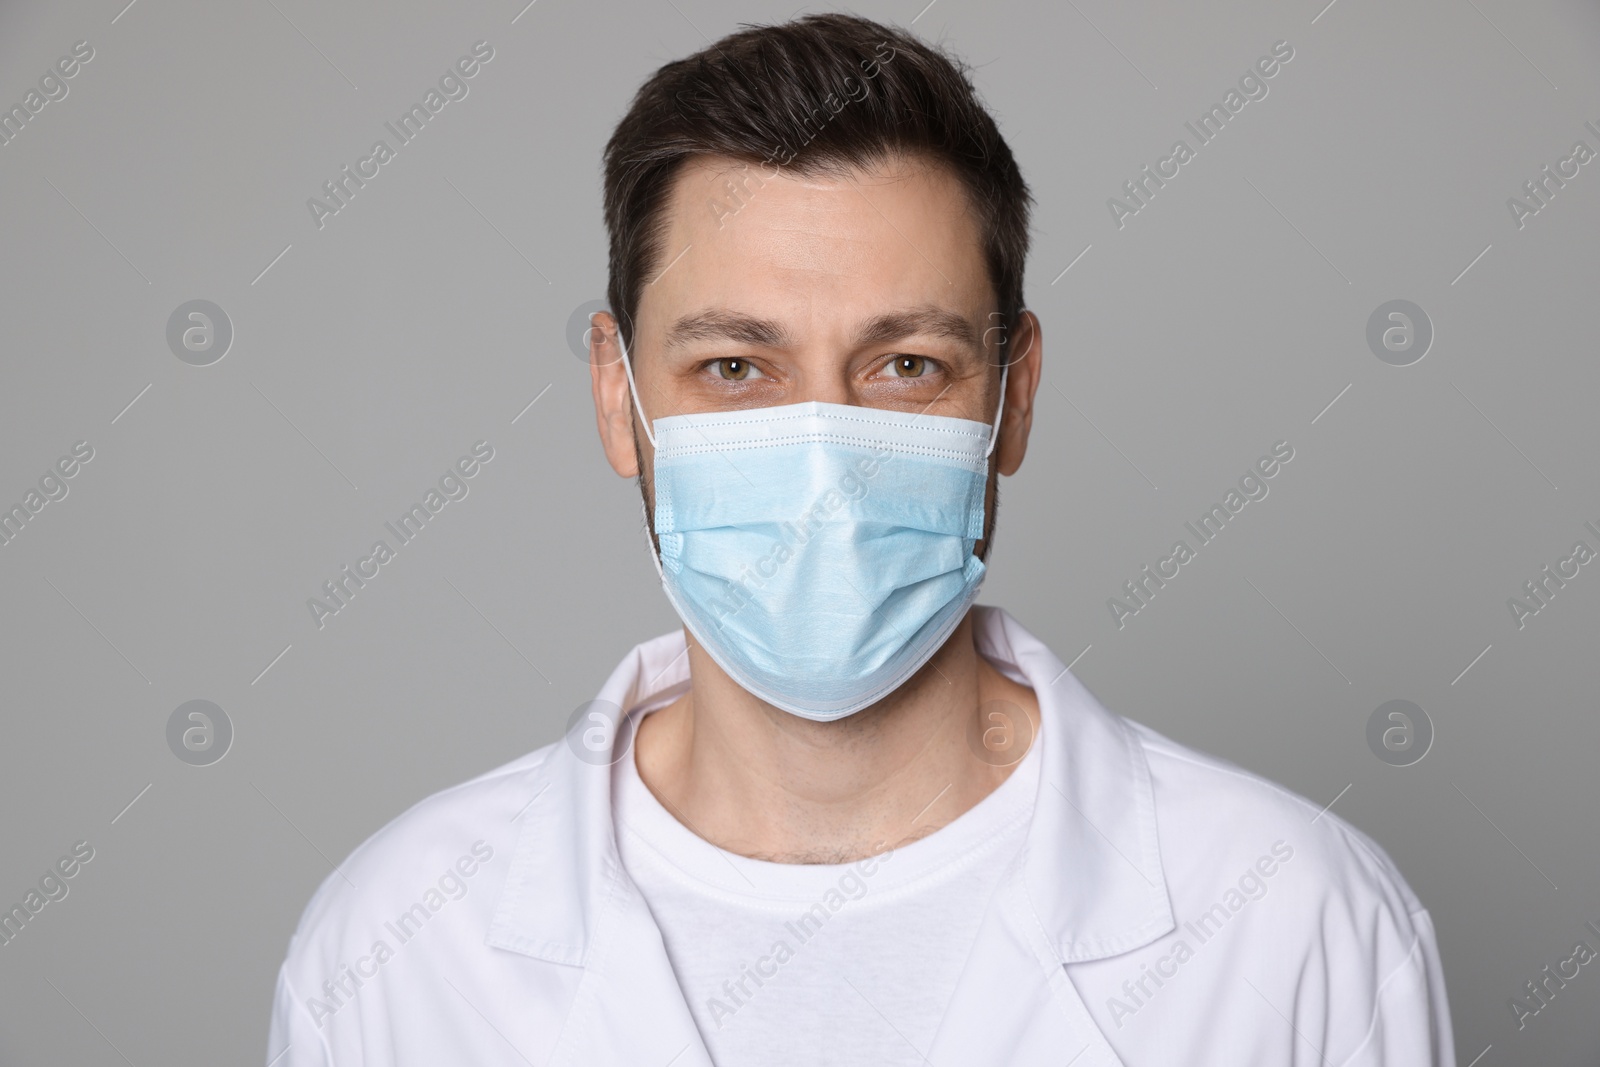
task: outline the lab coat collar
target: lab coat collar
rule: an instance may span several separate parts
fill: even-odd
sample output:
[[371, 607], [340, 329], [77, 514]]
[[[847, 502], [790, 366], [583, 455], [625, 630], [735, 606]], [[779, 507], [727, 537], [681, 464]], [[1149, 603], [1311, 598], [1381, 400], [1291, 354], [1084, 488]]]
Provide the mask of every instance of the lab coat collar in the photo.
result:
[[518, 818], [522, 825], [505, 884], [495, 906], [486, 943], [553, 963], [586, 966], [604, 905], [620, 893], [638, 895], [623, 870], [616, 843], [611, 807], [611, 776], [614, 760], [633, 757], [631, 744], [639, 711], [660, 705], [688, 687], [688, 668], [684, 637], [679, 630], [640, 644], [618, 665], [588, 708], [613, 723], [621, 721], [612, 738], [614, 750], [599, 758], [584, 742], [584, 733], [598, 724], [589, 714], [576, 714], [566, 736], [555, 744], [531, 777], [532, 798]]
[[[1131, 952], [1175, 928], [1158, 845], [1154, 793], [1142, 746], [1128, 725], [1093, 698], [1047, 647], [1001, 609], [974, 607], [974, 630], [980, 652], [1001, 671], [1035, 690], [1041, 709], [1042, 775], [1036, 810], [1015, 877], [1056, 959], [1065, 964]], [[520, 817], [522, 829], [488, 935], [488, 944], [558, 964], [585, 966], [607, 904], [638, 897], [619, 860], [611, 813], [611, 766], [580, 759], [576, 735], [590, 724], [580, 721], [565, 741], [557, 743], [534, 774], [534, 797]], [[687, 688], [690, 673], [680, 630], [639, 645], [613, 672], [596, 699], [632, 712], [661, 704]], [[631, 742], [631, 728], [617, 733]]]
[[1022, 877], [1029, 900], [1062, 963], [1083, 962], [1129, 952], [1171, 931], [1175, 926], [1159, 849], [1153, 784], [1141, 742], [1126, 722], [1103, 707], [1046, 646], [1001, 609], [975, 608], [974, 631], [980, 653], [1002, 672], [1034, 690], [1040, 704], [1043, 765], [1040, 790], [1025, 849]]

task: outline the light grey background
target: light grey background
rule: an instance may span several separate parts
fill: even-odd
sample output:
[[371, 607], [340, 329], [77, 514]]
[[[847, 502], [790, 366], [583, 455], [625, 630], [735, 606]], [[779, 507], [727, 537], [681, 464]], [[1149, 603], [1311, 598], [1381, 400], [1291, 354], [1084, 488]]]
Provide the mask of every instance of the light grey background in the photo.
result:
[[[789, 2], [318, 4], [297, 0], [7, 3], [0, 17], [0, 103], [9, 108], [79, 39], [96, 55], [0, 155], [0, 502], [9, 508], [79, 439], [96, 455], [0, 554], [0, 904], [11, 906], [78, 839], [96, 856], [0, 956], [0, 1060], [7, 1064], [261, 1063], [275, 972], [300, 910], [333, 863], [414, 801], [550, 741], [631, 645], [675, 625], [646, 555], [635, 488], [608, 471], [595, 438], [586, 369], [564, 339], [571, 312], [604, 293], [598, 152], [646, 74], [746, 22], [789, 18]], [[1600, 920], [1596, 696], [1600, 563], [1586, 567], [1519, 631], [1506, 601], [1600, 522], [1594, 463], [1600, 160], [1590, 164], [1519, 230], [1505, 201], [1600, 126], [1600, 7], [1582, 0], [1322, 0], [1141, 4], [894, 0], [858, 9], [947, 43], [971, 62], [1039, 200], [1026, 298], [1045, 322], [1046, 376], [1027, 465], [1005, 485], [995, 565], [984, 594], [1042, 636], [1114, 710], [1278, 780], [1368, 830], [1393, 854], [1436, 920], [1463, 1064], [1594, 1064], [1600, 975], [1590, 966], [1519, 1033], [1506, 1002]], [[1296, 451], [1270, 488], [1121, 630], [1105, 604], [1280, 439]], [[305, 604], [480, 438], [496, 458], [321, 631]], [[495, 58], [321, 230], [305, 204], [480, 39]], [[1295, 58], [1121, 230], [1106, 205], [1281, 38]], [[187, 766], [167, 748], [167, 717], [194, 698], [215, 701], [233, 721], [233, 749], [214, 766]], [[232, 350], [207, 368], [179, 361], [164, 340], [169, 313], [190, 299], [213, 300], [232, 318]], [[1367, 316], [1391, 298], [1420, 304], [1436, 329], [1426, 359], [1394, 368], [1367, 349]], [[1391, 698], [1419, 703], [1437, 735], [1416, 766], [1387, 766], [1365, 744], [1368, 715]]]

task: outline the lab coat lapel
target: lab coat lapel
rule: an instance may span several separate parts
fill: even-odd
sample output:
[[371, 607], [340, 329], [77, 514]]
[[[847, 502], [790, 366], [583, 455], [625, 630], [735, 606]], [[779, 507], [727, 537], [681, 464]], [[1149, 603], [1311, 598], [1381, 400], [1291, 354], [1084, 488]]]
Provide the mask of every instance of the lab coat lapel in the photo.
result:
[[1066, 971], [1069, 964], [1131, 952], [1175, 928], [1156, 832], [1153, 785], [1142, 750], [1123, 722], [1099, 704], [1046, 647], [1001, 610], [977, 608], [975, 632], [981, 652], [1008, 676], [1034, 689], [1040, 704], [1041, 782], [1025, 845], [1001, 878], [928, 1059], [936, 1067], [990, 1063], [1120, 1067], [1121, 1061], [1094, 1021]]
[[643, 900], [630, 884], [619, 884], [601, 920], [591, 957], [548, 1067], [712, 1067], [712, 1062], [695, 1025], [665, 951], [660, 932]]
[[[611, 799], [611, 759], [633, 759], [631, 726], [616, 731], [614, 750], [601, 759], [580, 743], [557, 743], [531, 783], [535, 796], [519, 817], [523, 827], [488, 935], [488, 944], [562, 966], [583, 968], [573, 1003], [553, 1044], [547, 1067], [713, 1067], [679, 987], [658, 928], [643, 899], [624, 870], [616, 848]], [[679, 633], [643, 644], [613, 672], [594, 705], [634, 709], [641, 699], [665, 699], [687, 682], [687, 666], [676, 657], [684, 645]], [[577, 722], [575, 732], [591, 728], [591, 722]], [[662, 684], [649, 694], [652, 681]]]
[[1143, 749], [1126, 722], [1103, 707], [1042, 643], [1002, 610], [981, 606], [975, 631], [981, 651], [1000, 668], [1034, 689], [1040, 706], [1041, 783], [1029, 831], [1022, 875], [1027, 900], [1053, 944], [1057, 960], [1068, 964], [1131, 952], [1175, 928], [1158, 841], [1153, 783]]
[[994, 896], [927, 1060], [934, 1067], [965, 1067], [980, 1063], [1006, 1064], [1010, 1067], [1123, 1067], [1121, 1062], [1089, 1015], [1027, 901], [1020, 869], [1025, 859], [1020, 856]]

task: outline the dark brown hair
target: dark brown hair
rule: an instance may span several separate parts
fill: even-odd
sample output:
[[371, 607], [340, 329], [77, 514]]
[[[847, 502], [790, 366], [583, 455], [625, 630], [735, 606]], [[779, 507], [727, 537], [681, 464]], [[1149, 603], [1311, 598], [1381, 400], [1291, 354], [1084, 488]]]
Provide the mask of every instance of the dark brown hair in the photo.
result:
[[620, 321], [624, 344], [631, 344], [634, 318], [644, 283], [660, 268], [664, 206], [679, 169], [692, 157], [714, 155], [766, 166], [768, 178], [778, 166], [804, 175], [873, 163], [895, 154], [924, 159], [948, 168], [963, 184], [982, 235], [987, 265], [1005, 327], [1013, 325], [1023, 305], [1022, 282], [1028, 243], [1029, 190], [996, 123], [980, 101], [962, 62], [909, 34], [863, 18], [827, 13], [772, 26], [748, 26], [694, 55], [661, 67], [639, 90], [604, 151], [604, 213], [610, 239], [608, 302]]

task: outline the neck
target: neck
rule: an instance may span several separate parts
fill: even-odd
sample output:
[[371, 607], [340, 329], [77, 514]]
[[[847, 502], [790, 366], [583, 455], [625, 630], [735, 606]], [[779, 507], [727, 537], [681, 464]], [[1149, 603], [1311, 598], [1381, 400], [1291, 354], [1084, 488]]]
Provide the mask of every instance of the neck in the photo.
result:
[[1032, 690], [1006, 679], [976, 652], [970, 613], [927, 665], [885, 700], [837, 721], [818, 724], [762, 702], [728, 677], [686, 631], [692, 686], [680, 699], [643, 720], [636, 740], [636, 761], [645, 784], [682, 823], [710, 843], [744, 856], [785, 863], [844, 863], [895, 848], [943, 827], [990, 793], [1008, 776], [1022, 752], [984, 755], [979, 739], [1004, 715], [1026, 740], [1037, 736], [1038, 706]]

